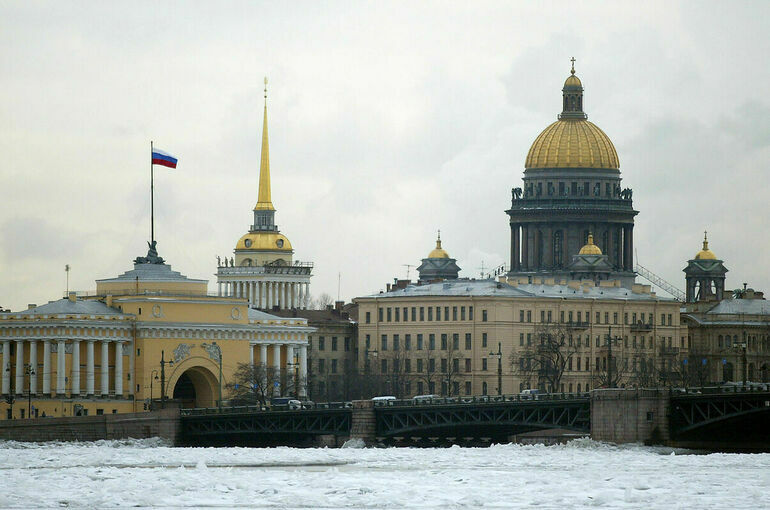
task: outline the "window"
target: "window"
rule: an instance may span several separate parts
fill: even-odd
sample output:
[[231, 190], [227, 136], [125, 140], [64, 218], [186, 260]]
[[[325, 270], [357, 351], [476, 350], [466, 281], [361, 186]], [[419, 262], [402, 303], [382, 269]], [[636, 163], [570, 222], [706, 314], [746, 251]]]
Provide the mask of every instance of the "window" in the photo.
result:
[[531, 311], [528, 310], [526, 313], [527, 315], [527, 323], [531, 323], [532, 322]]
[[337, 337], [332, 337], [332, 341], [331, 348], [332, 351], [337, 351], [338, 349], [338, 341]]
[[397, 306], [395, 309], [395, 322], [400, 322], [400, 310]]
[[468, 316], [471, 321], [474, 319], [473, 312], [473, 306], [469, 306], [468, 309]]
[[370, 323], [371, 321], [371, 312], [369, 311], [366, 312], [366, 317], [365, 321], [366, 323]]
[[522, 346], [524, 346], [524, 333], [520, 333], [519, 341], [519, 345]]
[[661, 314], [660, 324], [661, 326], [665, 325], [665, 314]]
[[465, 336], [465, 350], [471, 350], [472, 346], [472, 340], [471, 333], [466, 333]]
[[452, 361], [452, 369], [453, 373], [457, 373], [460, 371], [459, 364], [459, 358], [454, 358]]
[[338, 360], [336, 359], [332, 359], [331, 362], [331, 372], [332, 374], [336, 374], [337, 372], [337, 366]]
[[455, 333], [454, 332], [452, 339], [452, 345], [454, 350], [458, 350], [459, 348], [459, 334]]
[[388, 360], [386, 359], [382, 359], [381, 362], [381, 372], [383, 373], [387, 373], [388, 369]]
[[519, 321], [523, 323], [524, 321], [524, 310], [520, 310], [519, 317]]
[[432, 307], [428, 307], [427, 312], [428, 310], [428, 321], [433, 321], [433, 309]]
[[615, 312], [613, 314], [613, 322], [614, 324], [618, 324], [618, 314], [619, 313]]
[[394, 334], [393, 337], [393, 349], [394, 351], [398, 351], [400, 348], [399, 334]]
[[416, 307], [412, 307], [411, 310], [411, 321], [414, 322], [416, 321]]
[[452, 309], [452, 319], [453, 321], [457, 321], [458, 313], [458, 309], [455, 305]]
[[609, 324], [609, 312], [605, 312], [604, 315], [604, 320], [605, 324]]
[[378, 321], [381, 322], [383, 321], [383, 308], [380, 307], [378, 310]]
[[365, 338], [365, 346], [367, 350], [371, 348], [371, 338], [369, 334], [367, 334]]
[[428, 361], [428, 372], [430, 373], [434, 373], [435, 371], [435, 360], [434, 358], [430, 358]]
[[418, 383], [417, 381], [417, 393], [420, 394], [424, 394], [424, 386], [423, 382], [419, 381]]
[[448, 338], [447, 334], [441, 334], [441, 349], [443, 350], [447, 350], [448, 348]]
[[560, 311], [560, 322], [563, 323], [565, 322], [565, 313], [564, 311]]
[[325, 350], [325, 337], [321, 336], [320, 335], [318, 342], [318, 347], [319, 351], [321, 351]]
[[465, 361], [465, 372], [471, 372], [471, 360], [470, 358], [466, 358]]
[[668, 314], [668, 325], [671, 326], [672, 324], [672, 314]]
[[460, 310], [461, 310], [461, 315], [460, 313], [461, 319], [461, 320], [465, 320], [465, 306], [462, 306]]
[[580, 371], [581, 369], [581, 358], [579, 357], [577, 357], [577, 366], [576, 364], [577, 371]]
[[624, 324], [628, 324], [629, 323], [629, 319], [627, 311], [625, 314], [624, 312]]
[[482, 385], [482, 395], [487, 395], [488, 391], [488, 389], [487, 382], [483, 382]]
[[388, 307], [387, 310], [387, 321], [390, 322], [391, 322], [392, 318], [392, 311], [391, 307]]
[[345, 352], [349, 352], [350, 350], [350, 337], [345, 337], [344, 340], [344, 348]]
[[487, 310], [482, 310], [482, 322], [487, 322]]
[[459, 394], [459, 382], [456, 381], [452, 383], [452, 388], [454, 396]]
[[487, 358], [482, 358], [482, 371], [487, 371]]
[[541, 310], [540, 315], [540, 321], [541, 323], [545, 323], [545, 311], [543, 310]]
[[318, 367], [319, 373], [323, 374], [325, 371], [325, 359], [322, 358], [318, 360]]
[[582, 321], [581, 317], [581, 313], [579, 310], [577, 313], [577, 322], [580, 323]]
[[420, 307], [419, 310], [419, 319], [420, 321], [424, 321], [425, 320], [424, 315], [424, 307]]
[[404, 371], [408, 373], [411, 372], [411, 359], [408, 358], [404, 360]]
[[596, 324], [600, 324], [600, 312], [596, 312], [595, 315], [595, 322]]
[[435, 310], [436, 321], [441, 321], [441, 307], [436, 307]]
[[423, 359], [418, 358], [416, 361], [416, 370], [418, 373], [422, 373], [423, 369]]
[[471, 387], [471, 383], [470, 381], [466, 381], [465, 384], [465, 395], [471, 395], [472, 391]]
[[431, 350], [435, 350], [436, 346], [435, 338], [435, 334], [429, 334], [429, 345], [428, 349]]
[[[449, 321], [449, 307], [447, 306], [448, 307], [444, 307], [444, 319], [445, 321]], [[455, 318], [454, 320], [456, 320]]]
[[531, 346], [532, 343], [531, 338], [532, 333], [527, 333], [527, 346]]
[[403, 321], [406, 322], [408, 321], [408, 309], [407, 307], [403, 307]]
[[404, 348], [407, 352], [408, 351], [411, 349], [411, 336], [410, 334], [406, 334], [405, 336], [404, 343]]
[[485, 332], [483, 333], [482, 334], [482, 347], [487, 347], [487, 333]]
[[422, 350], [423, 348], [423, 334], [417, 334], [417, 347], [416, 345], [417, 350]]
[[386, 352], [388, 344], [388, 340], [387, 335], [382, 335], [381, 338], [381, 350]]
[[[591, 371], [591, 358], [587, 357], [586, 358], [586, 371], [587, 373], [590, 369]], [[587, 388], [586, 391], [588, 391]]]

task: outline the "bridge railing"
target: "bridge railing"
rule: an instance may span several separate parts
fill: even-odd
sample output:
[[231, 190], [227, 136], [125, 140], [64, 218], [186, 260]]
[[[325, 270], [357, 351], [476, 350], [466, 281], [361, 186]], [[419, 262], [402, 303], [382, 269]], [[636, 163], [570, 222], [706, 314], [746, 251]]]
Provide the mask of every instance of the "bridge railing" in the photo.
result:
[[421, 397], [408, 399], [394, 400], [385, 400], [375, 401], [375, 407], [407, 407], [441, 405], [476, 404], [512, 402], [550, 401], [561, 400], [588, 399], [591, 395], [585, 392], [577, 393], [555, 393], [521, 394], [488, 395], [476, 396], [450, 397]]

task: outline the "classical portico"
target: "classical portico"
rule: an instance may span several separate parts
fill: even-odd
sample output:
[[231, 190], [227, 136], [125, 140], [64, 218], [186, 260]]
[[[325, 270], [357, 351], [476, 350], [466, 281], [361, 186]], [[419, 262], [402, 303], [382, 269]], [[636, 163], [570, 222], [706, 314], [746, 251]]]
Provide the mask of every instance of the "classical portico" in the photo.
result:
[[293, 260], [293, 248], [288, 238], [280, 232], [275, 222], [275, 208], [272, 203], [271, 192], [266, 93], [265, 87], [265, 99], [258, 195], [257, 203], [253, 210], [253, 223], [246, 234], [239, 239], [235, 248], [233, 257], [217, 257], [218, 266], [216, 275], [219, 295], [247, 299], [251, 307], [268, 310], [275, 309], [307, 309], [310, 297], [309, 287], [313, 263]]

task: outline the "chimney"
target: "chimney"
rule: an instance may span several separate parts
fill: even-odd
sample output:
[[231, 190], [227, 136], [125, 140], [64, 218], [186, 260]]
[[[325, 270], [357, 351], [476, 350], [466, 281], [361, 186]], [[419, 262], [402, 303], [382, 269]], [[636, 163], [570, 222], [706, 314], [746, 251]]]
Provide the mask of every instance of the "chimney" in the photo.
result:
[[28, 310], [32, 309], [37, 307], [37, 305], [33, 303], [34, 304], [28, 304]]
[[68, 300], [73, 303], [76, 302], [76, 292], [72, 291], [71, 290], [68, 294]]
[[335, 301], [335, 310], [340, 313], [344, 305], [344, 301]]

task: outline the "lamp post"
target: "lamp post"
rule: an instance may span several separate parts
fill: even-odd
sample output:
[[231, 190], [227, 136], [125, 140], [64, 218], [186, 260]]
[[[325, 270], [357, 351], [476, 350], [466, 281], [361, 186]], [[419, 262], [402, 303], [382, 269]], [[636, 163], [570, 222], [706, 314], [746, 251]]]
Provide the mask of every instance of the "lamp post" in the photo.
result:
[[162, 349], [161, 354], [161, 359], [160, 363], [161, 369], [161, 393], [162, 391], [161, 400], [161, 408], [164, 409], [165, 407], [166, 394], [165, 379], [165, 365], [168, 364], [173, 366], [174, 360], [165, 361], [164, 356], [164, 352]]
[[25, 364], [25, 373], [28, 377], [28, 419], [32, 418], [31, 413], [31, 377], [36, 375], [34, 368], [29, 364]]
[[607, 367], [607, 388], [614, 388], [614, 382], [612, 378], [612, 369], [613, 365], [612, 360], [612, 346], [613, 340], [611, 334], [611, 325], [608, 330], [607, 341], [608, 348]]
[[489, 356], [498, 358], [498, 368], [497, 372], [498, 378], [498, 395], [502, 395], [502, 362], [501, 341], [498, 344], [498, 353], [490, 352]]
[[[742, 352], [742, 361], [743, 369], [742, 367], [743, 379], [743, 391], [746, 391], [747, 383], [747, 343], [744, 337], [744, 341], [740, 345]], [[745, 338], [745, 331], [744, 336]]]
[[215, 351], [217, 354], [219, 366], [219, 385], [218, 392], [219, 396], [218, 403], [218, 408], [221, 412], [222, 404], [222, 365], [223, 359], [221, 347], [214, 341], [211, 345], [216, 347]]
[[8, 372], [9, 376], [9, 391], [5, 398], [6, 403], [10, 405], [10, 419], [13, 419], [13, 405], [15, 401], [15, 398], [12, 385], [13, 379], [11, 376], [11, 366], [9, 361], [5, 368], [5, 372]]
[[293, 391], [295, 398], [299, 399], [299, 395], [298, 391], [299, 387], [299, 369], [300, 365], [299, 360], [299, 354], [295, 351], [293, 358], [293, 362], [288, 362], [288, 360], [286, 364], [289, 369], [295, 371], [294, 378], [293, 387]]
[[151, 412], [153, 405], [153, 380], [158, 380], [158, 371], [153, 369], [151, 373], [150, 386], [149, 411], [150, 410]]

